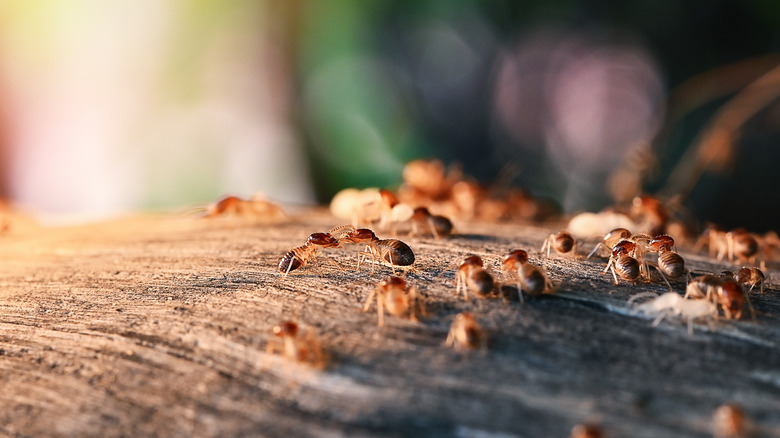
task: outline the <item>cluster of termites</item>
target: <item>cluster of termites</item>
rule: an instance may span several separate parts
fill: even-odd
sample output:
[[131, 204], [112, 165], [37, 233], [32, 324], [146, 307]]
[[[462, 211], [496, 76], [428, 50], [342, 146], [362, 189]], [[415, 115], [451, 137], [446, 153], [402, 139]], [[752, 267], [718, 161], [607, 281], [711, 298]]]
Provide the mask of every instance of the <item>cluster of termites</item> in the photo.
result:
[[[635, 234], [624, 228], [617, 228], [606, 233], [602, 239], [594, 248], [588, 256], [589, 258], [600, 249], [607, 249], [609, 253], [609, 260], [603, 272], [611, 272], [615, 284], [619, 284], [618, 278], [632, 282], [642, 279], [650, 281], [651, 277], [649, 267], [655, 268], [670, 289], [669, 279], [676, 280], [687, 274], [684, 259], [676, 252], [674, 239], [670, 236], [663, 234], [652, 237], [645, 233]], [[655, 254], [657, 258], [655, 263], [648, 259], [651, 254]]]
[[[503, 273], [508, 282], [516, 285], [519, 302], [524, 302], [523, 295], [538, 296], [547, 293], [551, 293], [554, 289], [553, 284], [545, 274], [543, 270], [529, 261], [527, 252], [523, 250], [513, 250], [503, 259], [502, 268]], [[468, 300], [472, 294], [475, 298], [494, 298], [500, 296], [504, 289], [501, 284], [485, 266], [482, 258], [474, 254], [465, 258], [459, 266], [456, 272], [456, 295], [462, 295], [464, 300]], [[487, 336], [471, 312], [465, 312], [456, 316], [449, 333], [446, 344], [452, 346], [457, 350], [486, 349]]]
[[[373, 262], [383, 262], [393, 267], [411, 265], [414, 261], [414, 255], [410, 247], [397, 239], [378, 239], [372, 230], [343, 225], [330, 230], [311, 234], [303, 245], [291, 249], [284, 254], [277, 267], [283, 276], [314, 261], [321, 249], [341, 247], [346, 244], [361, 244], [366, 246], [358, 255], [357, 270], [365, 257], [371, 257]], [[376, 303], [378, 326], [384, 326], [385, 312], [397, 317], [404, 317], [417, 322], [418, 316], [427, 315], [420, 292], [403, 277], [392, 276], [379, 282], [369, 295], [362, 310], [367, 311]], [[523, 295], [536, 296], [553, 291], [553, 286], [543, 270], [530, 262], [526, 250], [513, 250], [503, 259], [502, 268], [504, 275], [512, 284], [516, 284], [519, 299], [523, 302]], [[474, 255], [465, 258], [457, 268], [455, 293], [467, 300], [472, 296], [480, 298], [496, 297], [501, 285], [485, 267], [481, 257]], [[486, 349], [487, 336], [474, 316], [467, 311], [455, 316], [445, 343], [457, 350]], [[300, 362], [308, 362], [288, 353], [288, 349], [283, 351], [285, 356]], [[551, 243], [558, 252], [570, 252], [572, 247], [563, 250], [559, 244]]]
[[372, 188], [362, 190], [350, 188], [341, 191], [331, 200], [330, 209], [334, 216], [350, 221], [354, 226], [375, 226], [380, 230], [395, 232], [397, 228], [403, 226], [410, 227], [413, 234], [429, 234], [437, 237], [450, 235], [452, 228], [452, 219], [465, 221], [478, 220], [492, 222], [507, 220], [543, 220], [554, 215], [555, 210], [550, 203], [533, 197], [524, 190], [510, 186], [489, 188], [464, 175], [458, 166], [445, 167], [440, 160], [413, 160], [403, 168], [403, 183], [397, 192]]
[[[758, 267], [743, 267], [736, 272], [725, 271], [718, 275], [708, 274], [691, 277], [690, 271], [686, 269], [684, 259], [677, 253], [674, 240], [671, 236], [663, 234], [652, 237], [646, 234], [632, 234], [628, 229], [618, 228], [607, 232], [589, 255], [590, 257], [601, 249], [609, 249], [609, 258], [604, 272], [611, 272], [615, 284], [619, 284], [619, 278], [628, 282], [651, 281], [651, 277], [649, 267], [653, 267], [669, 287], [670, 291], [659, 296], [649, 293], [636, 295], [629, 301], [633, 303], [649, 296], [651, 300], [636, 305], [634, 309], [636, 313], [656, 316], [653, 326], [671, 315], [688, 320], [688, 332], [692, 331], [692, 322], [696, 319], [717, 319], [721, 314], [727, 319], [739, 319], [742, 315], [745, 307], [751, 309], [748, 293], [758, 286], [763, 294], [764, 274]], [[669, 280], [676, 280], [688, 277], [685, 294], [681, 295], [673, 290]], [[656, 255], [656, 262], [649, 260], [649, 255]]]
[[406, 243], [396, 239], [379, 239], [372, 230], [364, 228], [356, 228], [350, 225], [345, 225], [334, 228], [328, 232], [319, 232], [311, 234], [303, 245], [292, 248], [283, 255], [277, 267], [285, 278], [291, 271], [301, 268], [314, 261], [320, 250], [326, 248], [334, 248], [341, 247], [345, 244], [359, 244], [364, 245], [364, 249], [358, 255], [357, 264], [358, 270], [361, 263], [369, 256], [373, 263], [387, 263], [392, 267], [404, 267], [412, 265], [416, 259], [412, 250]]
[[330, 209], [334, 216], [351, 221], [352, 226], [370, 226], [396, 234], [401, 227], [407, 227], [409, 236], [420, 235], [431, 235], [437, 238], [445, 237], [451, 235], [453, 231], [453, 223], [449, 218], [442, 215], [432, 214], [427, 207], [420, 206], [413, 208], [409, 204], [400, 202], [395, 194], [389, 190], [372, 188], [360, 190], [350, 188], [343, 190], [336, 195], [331, 202]]
[[[454, 295], [464, 300], [507, 297], [516, 290], [519, 301], [552, 293], [557, 289], [545, 271], [554, 255], [561, 256], [577, 263], [598, 254], [604, 257], [603, 274], [617, 285], [664, 281], [670, 292], [659, 294], [648, 292], [637, 295], [628, 300], [634, 313], [653, 316], [653, 326], [672, 316], [687, 322], [691, 333], [694, 320], [737, 320], [753, 313], [749, 292], [764, 293], [766, 277], [759, 266], [744, 266], [717, 274], [690, 270], [677, 248], [676, 230], [683, 230], [660, 199], [648, 196], [637, 196], [626, 211], [597, 214], [598, 226], [615, 225], [600, 233], [601, 239], [587, 256], [577, 254], [583, 239], [592, 237], [592, 230], [570, 226], [545, 238], [538, 253], [548, 259], [545, 266], [533, 264], [525, 250], [511, 250], [499, 263], [501, 275], [496, 275], [481, 256], [465, 256], [456, 267], [454, 278]], [[454, 227], [448, 217], [467, 220], [481, 218], [477, 211], [491, 211], [490, 199], [473, 195], [481, 189], [462, 179], [458, 170], [447, 170], [438, 162], [421, 161], [410, 163], [405, 172], [405, 184], [397, 193], [374, 189], [346, 191], [331, 204], [331, 209], [354, 224], [310, 235], [305, 244], [289, 250], [280, 260], [279, 270], [284, 276], [314, 261], [320, 250], [354, 244], [364, 245], [357, 258], [357, 269], [366, 260], [392, 267], [409, 266], [414, 262], [414, 254], [406, 244], [396, 239], [379, 239], [373, 231], [359, 225], [369, 225], [394, 233], [405, 227], [409, 235], [444, 237], [451, 235]], [[740, 230], [722, 231], [711, 228], [694, 242], [690, 233], [680, 231], [684, 241], [695, 251], [707, 246], [711, 258], [749, 265], [771, 261], [779, 240], [771, 234], [760, 236]], [[411, 279], [392, 275], [378, 281], [363, 303], [362, 311], [377, 310], [377, 326], [384, 326], [387, 316], [415, 321], [427, 316], [425, 297]], [[488, 337], [474, 309], [455, 314], [443, 344], [458, 351], [487, 350]], [[281, 351], [288, 359], [319, 365], [324, 357], [315, 336], [297, 336], [288, 329], [278, 329], [284, 341], [268, 351]], [[714, 422], [717, 436], [740, 436], [744, 429], [741, 410], [725, 405], [715, 413]], [[604, 433], [598, 424], [584, 423], [572, 429], [571, 437], [602, 437]], [[507, 201], [503, 202], [489, 220], [506, 217]]]
[[745, 264], [758, 264], [765, 268], [767, 264], [772, 262], [775, 250], [780, 246], [780, 239], [776, 233], [771, 231], [761, 235], [750, 233], [741, 228], [728, 231], [722, 230], [711, 225], [705, 229], [695, 243], [694, 252], [706, 246], [710, 257], [721, 261], [725, 259], [729, 261]]
[[506, 220], [541, 220], [551, 217], [556, 212], [551, 204], [533, 197], [526, 191], [516, 187], [487, 187], [478, 183], [472, 178], [465, 175], [458, 166], [445, 167], [440, 160], [415, 160], [408, 163], [403, 170], [403, 183], [398, 191], [398, 197], [402, 202], [412, 205], [424, 205], [443, 215], [465, 221], [477, 220], [491, 222]]
[[[395, 316], [406, 317], [417, 322], [417, 315], [425, 315], [425, 307], [416, 288], [408, 284], [402, 277], [391, 277], [379, 282], [368, 298], [363, 310], [368, 310], [376, 296], [379, 327], [384, 324], [384, 310]], [[500, 289], [500, 284], [486, 268], [481, 257], [474, 255], [465, 258], [456, 270], [456, 295], [462, 295], [464, 300], [469, 300], [472, 295], [478, 298], [497, 297], [496, 291]], [[505, 274], [517, 283], [518, 294], [522, 302], [523, 292], [535, 296], [552, 291], [552, 284], [541, 269], [528, 262], [527, 252], [521, 250], [515, 250], [508, 255], [503, 264]], [[462, 312], [457, 315], [451, 325], [445, 344], [454, 347], [457, 351], [475, 349], [485, 350], [487, 345], [487, 335], [471, 312]]]
[[[632, 283], [654, 280], [649, 268], [654, 268], [671, 291], [661, 295], [649, 294], [653, 299], [635, 305], [634, 312], [655, 316], [654, 326], [671, 316], [687, 319], [690, 332], [693, 320], [703, 318], [740, 319], [746, 306], [752, 310], [747, 293], [757, 287], [763, 294], [765, 275], [757, 267], [744, 267], [735, 272], [725, 271], [718, 275], [710, 274], [691, 276], [681, 255], [677, 252], [674, 238], [666, 234], [653, 236], [643, 233], [634, 234], [624, 228], [617, 228], [606, 233], [589, 254], [588, 259], [600, 251], [606, 251], [608, 259], [603, 272], [611, 274], [615, 284], [620, 284], [620, 280]], [[495, 298], [504, 294], [506, 284], [515, 286], [520, 303], [524, 302], [524, 295], [534, 297], [553, 292], [555, 287], [542, 268], [530, 262], [528, 253], [523, 250], [513, 250], [501, 262], [504, 284], [486, 267], [483, 259], [475, 255], [466, 256], [457, 267], [455, 278], [455, 294], [466, 300], [473, 298]], [[278, 267], [283, 276], [312, 262], [320, 249], [340, 247], [346, 244], [361, 244], [365, 247], [358, 253], [357, 268], [369, 257], [373, 263], [382, 263], [392, 267], [409, 266], [414, 262], [414, 254], [408, 245], [396, 239], [378, 239], [372, 230], [346, 225], [321, 233], [312, 233], [304, 245], [290, 249], [281, 259]], [[362, 310], [368, 311], [375, 302], [377, 312], [377, 326], [384, 325], [385, 313], [415, 321], [426, 312], [421, 293], [403, 277], [392, 276], [379, 282], [369, 295]], [[445, 343], [459, 350], [486, 348], [486, 335], [472, 313], [466, 311], [456, 316]], [[567, 231], [549, 234], [539, 251], [549, 258], [553, 251], [559, 255], [579, 259], [576, 249], [580, 243]], [[688, 280], [684, 295], [673, 291], [670, 281], [679, 280], [687, 276]], [[648, 295], [640, 293], [629, 301], [633, 304]]]
[[[385, 263], [394, 268], [413, 265], [415, 258], [412, 249], [405, 243], [396, 239], [379, 239], [372, 230], [347, 225], [334, 228], [327, 232], [312, 233], [303, 245], [289, 249], [279, 261], [278, 268], [284, 278], [291, 272], [314, 262], [319, 252], [326, 248], [337, 248], [347, 244], [357, 244], [365, 246], [357, 255], [357, 270], [368, 256], [373, 263]], [[296, 362], [309, 364], [319, 368], [323, 367], [326, 360], [317, 337], [310, 331], [306, 331], [304, 335], [299, 334], [298, 325], [292, 321], [285, 321], [274, 328], [274, 334], [282, 339], [268, 343], [267, 352], [271, 354], [279, 351], [285, 358]], [[368, 299], [364, 309], [368, 311], [372, 299], [376, 297], [379, 325], [383, 325], [384, 311], [397, 316], [408, 314], [411, 320], [416, 320], [417, 314], [424, 314], [425, 310], [418, 298], [416, 288], [408, 286], [403, 278], [393, 276], [379, 283]]]

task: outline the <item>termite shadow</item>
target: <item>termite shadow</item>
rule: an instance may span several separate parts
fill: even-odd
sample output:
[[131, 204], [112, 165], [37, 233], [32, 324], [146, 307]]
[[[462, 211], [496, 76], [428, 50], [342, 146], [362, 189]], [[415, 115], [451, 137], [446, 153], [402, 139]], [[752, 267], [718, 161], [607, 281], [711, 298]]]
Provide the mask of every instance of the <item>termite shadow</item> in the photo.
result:
[[454, 234], [449, 238], [452, 240], [462, 239], [474, 241], [489, 242], [497, 242], [501, 239], [495, 236], [476, 234]]

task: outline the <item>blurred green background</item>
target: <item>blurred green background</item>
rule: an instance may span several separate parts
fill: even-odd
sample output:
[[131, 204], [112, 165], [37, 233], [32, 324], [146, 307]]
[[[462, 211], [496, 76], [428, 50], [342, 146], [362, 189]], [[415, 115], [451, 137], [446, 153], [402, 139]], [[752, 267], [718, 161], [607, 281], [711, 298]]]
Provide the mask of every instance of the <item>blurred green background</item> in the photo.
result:
[[[487, 184], [496, 183], [500, 172], [512, 169], [513, 183], [557, 202], [567, 212], [598, 210], [615, 202], [608, 182], [617, 169], [643, 176], [643, 191], [685, 195], [685, 203], [700, 219], [756, 231], [779, 228], [780, 192], [774, 189], [778, 178], [780, 111], [772, 71], [779, 65], [780, 3], [761, 1], [444, 1], [205, 1], [0, 0], [0, 195], [41, 215], [82, 220], [142, 209], [163, 209], [207, 203], [227, 193], [246, 196], [258, 191], [285, 204], [327, 203], [335, 192], [346, 187], [398, 187], [404, 163], [413, 158], [434, 157], [463, 166], [464, 172]], [[725, 127], [730, 139], [720, 148], [700, 146], [703, 133], [713, 127]], [[738, 105], [743, 92], [769, 74], [759, 91], [765, 101]]]

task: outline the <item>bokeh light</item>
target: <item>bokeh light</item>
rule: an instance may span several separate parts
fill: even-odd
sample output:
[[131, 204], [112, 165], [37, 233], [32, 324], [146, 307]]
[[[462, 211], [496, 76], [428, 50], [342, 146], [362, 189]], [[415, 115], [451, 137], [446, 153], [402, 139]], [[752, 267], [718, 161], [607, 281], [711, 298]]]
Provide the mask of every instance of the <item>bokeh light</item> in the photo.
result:
[[[720, 108], [778, 62], [767, 56], [778, 49], [780, 8], [761, 2], [627, 4], [612, 9], [573, 1], [521, 3], [429, 0], [416, 2], [338, 0], [327, 2], [217, 1], [122, 2], [36, 0], [28, 2], [0, 2], [0, 195], [18, 205], [59, 218], [93, 218], [131, 211], [174, 208], [208, 203], [227, 193], [247, 197], [258, 191], [281, 203], [325, 203], [343, 187], [398, 187], [404, 163], [416, 158], [439, 157], [446, 163], [461, 163], [464, 172], [488, 185], [515, 184], [558, 203], [565, 211], [598, 210], [626, 198], [616, 190], [653, 192], [677, 186], [701, 218], [734, 226], [739, 218], [717, 206], [725, 188], [732, 197], [744, 192], [750, 206], [780, 204], [779, 194], [756, 195], [757, 174], [772, 172], [769, 146], [777, 137], [776, 97], [771, 95], [727, 134], [725, 165], [697, 168], [692, 149]], [[760, 219], [751, 217], [746, 225], [759, 231], [780, 219], [777, 208], [772, 208]], [[646, 168], [626, 167], [634, 155], [648, 161]], [[675, 184], [670, 175], [693, 182]]]

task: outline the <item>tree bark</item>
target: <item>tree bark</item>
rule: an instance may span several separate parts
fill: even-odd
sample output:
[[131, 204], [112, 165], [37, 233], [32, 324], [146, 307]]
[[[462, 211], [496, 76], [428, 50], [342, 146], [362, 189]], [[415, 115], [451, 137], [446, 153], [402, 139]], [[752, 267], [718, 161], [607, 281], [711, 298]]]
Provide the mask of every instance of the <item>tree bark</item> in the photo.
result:
[[[282, 278], [277, 266], [284, 252], [305, 242], [308, 235], [342, 224], [323, 210], [305, 210], [286, 223], [260, 224], [239, 220], [138, 217], [79, 227], [47, 228], [2, 236], [0, 291], [0, 436], [482, 436], [567, 437], [575, 423], [599, 422], [608, 437], [712, 436], [712, 415], [719, 404], [739, 403], [751, 420], [753, 436], [780, 436], [780, 304], [774, 287], [749, 293], [756, 319], [696, 321], [689, 335], [686, 321], [672, 317], [653, 327], [653, 317], [633, 314], [627, 299], [643, 291], [661, 295], [669, 288], [661, 281], [614, 284], [604, 258], [543, 257], [538, 251], [547, 235], [563, 228], [560, 222], [542, 225], [457, 223], [454, 236], [444, 239], [398, 236], [412, 247], [417, 259], [405, 279], [419, 290], [428, 313], [417, 322], [385, 313], [384, 327], [377, 327], [376, 302], [368, 313], [360, 311], [377, 283], [392, 274], [388, 266], [355, 266], [359, 247], [326, 249], [323, 256]], [[555, 293], [518, 300], [475, 298], [467, 301], [455, 295], [456, 266], [468, 255], [479, 255], [507, 292], [514, 290], [499, 271], [503, 257], [513, 249], [525, 249], [556, 285]], [[322, 370], [265, 352], [275, 324], [289, 319], [316, 333], [329, 360]], [[489, 337], [486, 351], [457, 351], [444, 345], [452, 321], [459, 312], [471, 312]], [[682, 252], [690, 269], [719, 271], [728, 266], [695, 254]], [[682, 294], [685, 283], [672, 284]]]

